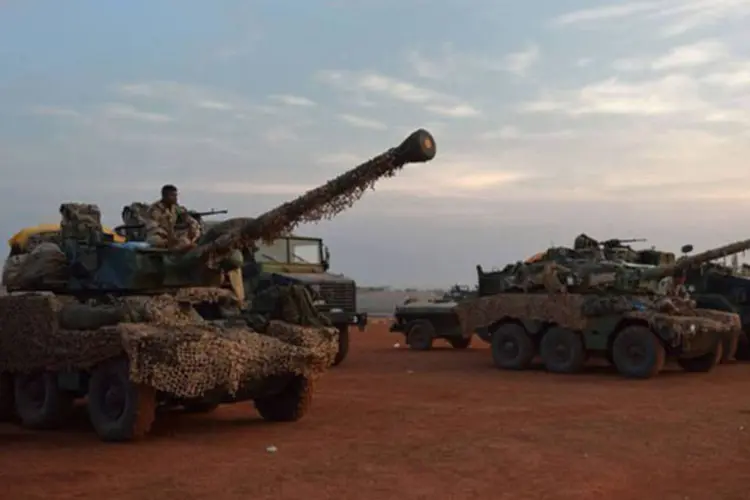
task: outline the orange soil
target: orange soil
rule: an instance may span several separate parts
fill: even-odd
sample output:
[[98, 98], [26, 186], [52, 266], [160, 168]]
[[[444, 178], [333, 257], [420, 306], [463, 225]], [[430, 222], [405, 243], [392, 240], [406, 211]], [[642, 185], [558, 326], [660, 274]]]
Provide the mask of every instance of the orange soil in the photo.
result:
[[5, 500], [64, 499], [279, 499], [493, 499], [724, 500], [748, 498], [750, 483], [750, 366], [724, 364], [709, 374], [687, 374], [675, 368], [650, 381], [626, 381], [607, 368], [595, 368], [580, 376], [551, 375], [542, 371], [502, 372], [492, 368], [489, 351], [479, 339], [466, 351], [452, 350], [442, 344], [431, 352], [409, 352], [383, 323], [371, 326], [365, 334], [353, 331], [350, 357], [321, 378], [311, 412], [297, 424], [269, 424], [260, 420], [250, 403], [223, 407], [212, 415], [169, 414], [157, 423], [152, 436], [136, 444], [114, 445], [98, 442], [82, 413], [66, 431], [28, 432], [0, 423], [0, 482]]

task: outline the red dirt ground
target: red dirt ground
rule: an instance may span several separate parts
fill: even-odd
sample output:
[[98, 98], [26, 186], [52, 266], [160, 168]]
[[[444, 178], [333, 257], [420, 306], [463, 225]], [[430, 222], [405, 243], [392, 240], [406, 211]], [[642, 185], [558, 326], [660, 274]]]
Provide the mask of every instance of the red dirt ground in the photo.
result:
[[0, 483], [3, 500], [58, 499], [272, 499], [500, 499], [720, 500], [750, 499], [750, 365], [725, 365], [708, 374], [687, 374], [675, 368], [650, 381], [625, 381], [608, 369], [593, 367], [585, 376], [554, 375], [539, 371], [517, 373], [494, 370], [487, 347], [480, 341], [464, 352], [441, 346], [428, 353], [392, 347], [398, 339], [382, 323], [363, 333], [353, 331], [350, 358], [321, 378], [312, 411], [300, 423], [272, 424], [261, 422], [250, 404], [223, 407], [210, 416], [167, 415], [149, 439], [135, 444], [110, 445], [99, 442], [81, 414], [68, 432], [31, 433], [0, 424]]

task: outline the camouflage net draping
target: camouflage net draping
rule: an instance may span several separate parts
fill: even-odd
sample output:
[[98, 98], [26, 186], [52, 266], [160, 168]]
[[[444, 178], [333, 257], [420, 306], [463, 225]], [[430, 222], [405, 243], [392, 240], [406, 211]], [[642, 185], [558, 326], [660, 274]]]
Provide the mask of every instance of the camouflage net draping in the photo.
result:
[[217, 225], [210, 230], [202, 241], [207, 245], [199, 250], [199, 254], [223, 254], [232, 249], [250, 248], [258, 239], [269, 243], [284, 233], [291, 232], [299, 223], [314, 222], [331, 218], [351, 206], [360, 199], [368, 188], [373, 188], [376, 181], [384, 177], [391, 177], [404, 166], [403, 161], [399, 161], [393, 149], [388, 151], [308, 192], [265, 213], [256, 218], [233, 218]]
[[49, 242], [41, 242], [29, 253], [12, 256], [7, 259], [4, 265], [2, 279], [2, 285], [9, 289], [33, 289], [48, 284], [64, 282], [68, 277], [68, 263], [65, 255], [55, 243]]
[[292, 374], [314, 377], [332, 365], [338, 346], [338, 333], [335, 328], [303, 326], [273, 319], [267, 323], [264, 333], [258, 333], [244, 326], [229, 327], [201, 319], [187, 302], [181, 302], [171, 295], [118, 298], [108, 305], [86, 305], [66, 298], [49, 295], [8, 295], [0, 298], [0, 371], [25, 372], [41, 369], [88, 369], [107, 359], [125, 354], [130, 358], [131, 378], [134, 382], [146, 384], [177, 397], [194, 398], [213, 390], [222, 390], [234, 395], [245, 384], [276, 376]]
[[656, 328], [672, 331], [672, 337], [686, 339], [712, 331], [720, 333], [740, 330], [739, 317], [735, 314], [695, 308], [694, 302], [676, 297], [663, 297], [652, 299], [647, 297], [616, 295], [587, 295], [563, 293], [505, 293], [464, 301], [456, 305], [454, 309], [464, 332], [474, 332], [477, 328], [488, 327], [507, 317], [550, 322], [572, 330], [584, 331], [593, 317], [619, 314], [625, 317], [641, 318]]

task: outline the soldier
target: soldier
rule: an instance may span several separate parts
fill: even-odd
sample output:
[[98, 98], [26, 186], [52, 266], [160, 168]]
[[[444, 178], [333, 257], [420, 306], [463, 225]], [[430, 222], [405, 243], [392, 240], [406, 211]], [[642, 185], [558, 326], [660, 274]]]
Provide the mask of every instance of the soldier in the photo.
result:
[[[146, 241], [156, 247], [169, 248], [175, 250], [187, 250], [194, 247], [201, 233], [199, 223], [187, 213], [186, 209], [178, 204], [178, 189], [172, 185], [164, 185], [161, 190], [161, 199], [149, 206], [145, 215], [146, 221]], [[182, 223], [187, 227], [178, 227], [178, 219]]]

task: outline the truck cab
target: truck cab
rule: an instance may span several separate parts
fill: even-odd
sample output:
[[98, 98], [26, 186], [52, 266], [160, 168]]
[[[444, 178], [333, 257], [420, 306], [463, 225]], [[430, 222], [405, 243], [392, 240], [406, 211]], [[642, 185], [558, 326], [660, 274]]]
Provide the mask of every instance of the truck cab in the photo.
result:
[[367, 313], [357, 313], [357, 293], [355, 280], [342, 275], [328, 272], [330, 265], [330, 253], [321, 238], [293, 235], [286, 235], [275, 240], [270, 244], [259, 242], [253, 257], [246, 255], [243, 273], [245, 284], [245, 289], [249, 296], [273, 285], [296, 284], [307, 285], [314, 296], [316, 308], [328, 317], [333, 325], [339, 330], [339, 351], [334, 364], [341, 363], [348, 352], [348, 330], [350, 325], [356, 325], [360, 331], [364, 330], [368, 320]]

